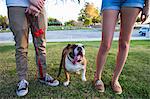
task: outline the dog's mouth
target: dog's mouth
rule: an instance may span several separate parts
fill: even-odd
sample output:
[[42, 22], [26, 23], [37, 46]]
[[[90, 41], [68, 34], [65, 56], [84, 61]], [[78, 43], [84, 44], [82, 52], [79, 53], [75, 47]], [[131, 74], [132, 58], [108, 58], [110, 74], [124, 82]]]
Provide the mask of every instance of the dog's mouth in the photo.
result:
[[73, 63], [73, 64], [77, 64], [76, 63], [81, 61], [83, 56], [83, 54], [84, 53], [80, 52], [78, 54], [74, 56]]

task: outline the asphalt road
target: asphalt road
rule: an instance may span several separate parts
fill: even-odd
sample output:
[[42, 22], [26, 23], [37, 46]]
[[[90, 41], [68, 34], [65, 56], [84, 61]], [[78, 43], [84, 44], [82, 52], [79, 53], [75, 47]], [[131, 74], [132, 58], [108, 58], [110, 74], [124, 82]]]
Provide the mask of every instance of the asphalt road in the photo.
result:
[[[47, 42], [60, 42], [64, 41], [62, 42], [67, 41], [97, 41], [101, 40], [101, 31], [100, 31], [96, 29], [94, 30], [70, 30], [54, 31], [47, 31], [46, 36]], [[5, 43], [14, 42], [13, 38], [13, 34], [10, 32], [6, 33], [0, 33], [0, 43]], [[131, 39], [134, 40], [141, 40], [150, 39], [150, 38], [147, 38], [139, 35], [138, 30], [134, 30], [132, 34], [132, 35]], [[114, 40], [118, 40], [119, 34], [119, 32], [115, 32], [114, 35]], [[32, 42], [32, 37], [30, 33], [29, 38], [29, 42]]]

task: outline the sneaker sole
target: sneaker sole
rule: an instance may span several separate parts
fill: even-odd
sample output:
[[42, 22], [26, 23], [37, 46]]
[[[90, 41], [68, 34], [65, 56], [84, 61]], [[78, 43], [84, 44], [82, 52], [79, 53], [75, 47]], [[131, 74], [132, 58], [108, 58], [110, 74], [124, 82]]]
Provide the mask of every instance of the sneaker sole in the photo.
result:
[[18, 93], [20, 92], [16, 91], [17, 96], [21, 97], [27, 95], [28, 91], [28, 87], [27, 90], [23, 93], [25, 94], [20, 94]]
[[42, 80], [39, 80], [39, 82], [40, 82], [47, 85], [52, 86], [54, 87], [59, 85], [59, 81], [55, 84], [53, 84], [46, 82]]

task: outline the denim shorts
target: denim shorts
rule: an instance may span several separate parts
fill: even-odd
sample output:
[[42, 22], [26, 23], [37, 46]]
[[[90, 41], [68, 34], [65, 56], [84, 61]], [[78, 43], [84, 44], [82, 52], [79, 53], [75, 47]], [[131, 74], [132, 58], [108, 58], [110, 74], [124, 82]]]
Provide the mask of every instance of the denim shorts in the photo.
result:
[[102, 11], [105, 10], [119, 10], [123, 7], [132, 7], [143, 8], [144, 4], [144, 0], [102, 0], [102, 5], [101, 9]]

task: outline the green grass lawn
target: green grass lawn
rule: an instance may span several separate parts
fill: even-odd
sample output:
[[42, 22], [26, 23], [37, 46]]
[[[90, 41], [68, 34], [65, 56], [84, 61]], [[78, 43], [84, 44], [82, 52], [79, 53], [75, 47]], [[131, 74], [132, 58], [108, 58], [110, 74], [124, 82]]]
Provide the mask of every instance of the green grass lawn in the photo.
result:
[[10, 30], [0, 30], [0, 33], [12, 32]]
[[[62, 30], [92, 30], [92, 28], [84, 27], [70, 26], [48, 26], [47, 31], [51, 31]], [[10, 30], [0, 30], [0, 33], [12, 32]]]
[[[88, 60], [86, 76], [87, 78], [87, 82], [82, 82], [80, 76], [76, 74], [71, 74], [71, 82], [69, 86], [65, 88], [62, 84], [62, 83], [65, 79], [65, 77], [63, 71], [62, 72], [59, 79], [61, 83], [60, 86], [56, 87], [50, 87], [42, 84], [38, 82], [35, 78], [36, 68], [34, 54], [34, 48], [32, 44], [30, 44], [29, 49], [28, 57], [29, 63], [28, 71], [29, 91], [28, 95], [24, 98], [35, 98], [39, 97], [42, 98], [46, 98], [46, 99], [51, 97], [53, 99], [58, 98], [56, 99], [61, 98], [66, 99], [64, 98], [73, 99], [86, 99], [84, 98], [90, 99], [94, 99], [102, 98], [100, 99], [111, 98], [119, 98], [117, 99], [124, 98], [145, 98], [150, 98], [150, 41], [131, 41], [130, 49], [128, 58], [127, 59], [125, 66], [120, 77], [120, 84], [121, 84], [123, 88], [123, 93], [120, 95], [113, 94], [110, 84], [112, 73], [115, 65], [115, 61], [117, 50], [117, 43], [115, 40], [112, 45], [112, 47], [108, 55], [107, 61], [104, 69], [102, 78], [105, 84], [106, 90], [104, 93], [100, 93], [95, 90], [92, 84], [93, 79], [96, 66], [95, 65], [95, 60], [96, 56], [99, 46], [99, 42], [79, 42], [85, 44], [86, 54], [87, 60]], [[14, 45], [10, 44], [1, 44], [0, 47], [0, 97], [7, 97], [12, 98], [17, 97], [15, 93], [16, 83], [18, 82], [17, 77], [15, 66], [15, 50]], [[47, 43], [47, 72], [53, 76], [56, 77], [58, 70], [61, 56], [61, 52], [64, 47], [65, 46], [66, 46], [68, 42], [64, 43]], [[70, 42], [73, 43], [75, 42]]]
[[79, 29], [84, 30], [91, 30], [89, 29], [93, 30], [92, 29], [87, 27], [83, 27], [71, 26], [48, 26], [47, 31], [51, 31], [62, 30], [81, 30]]

